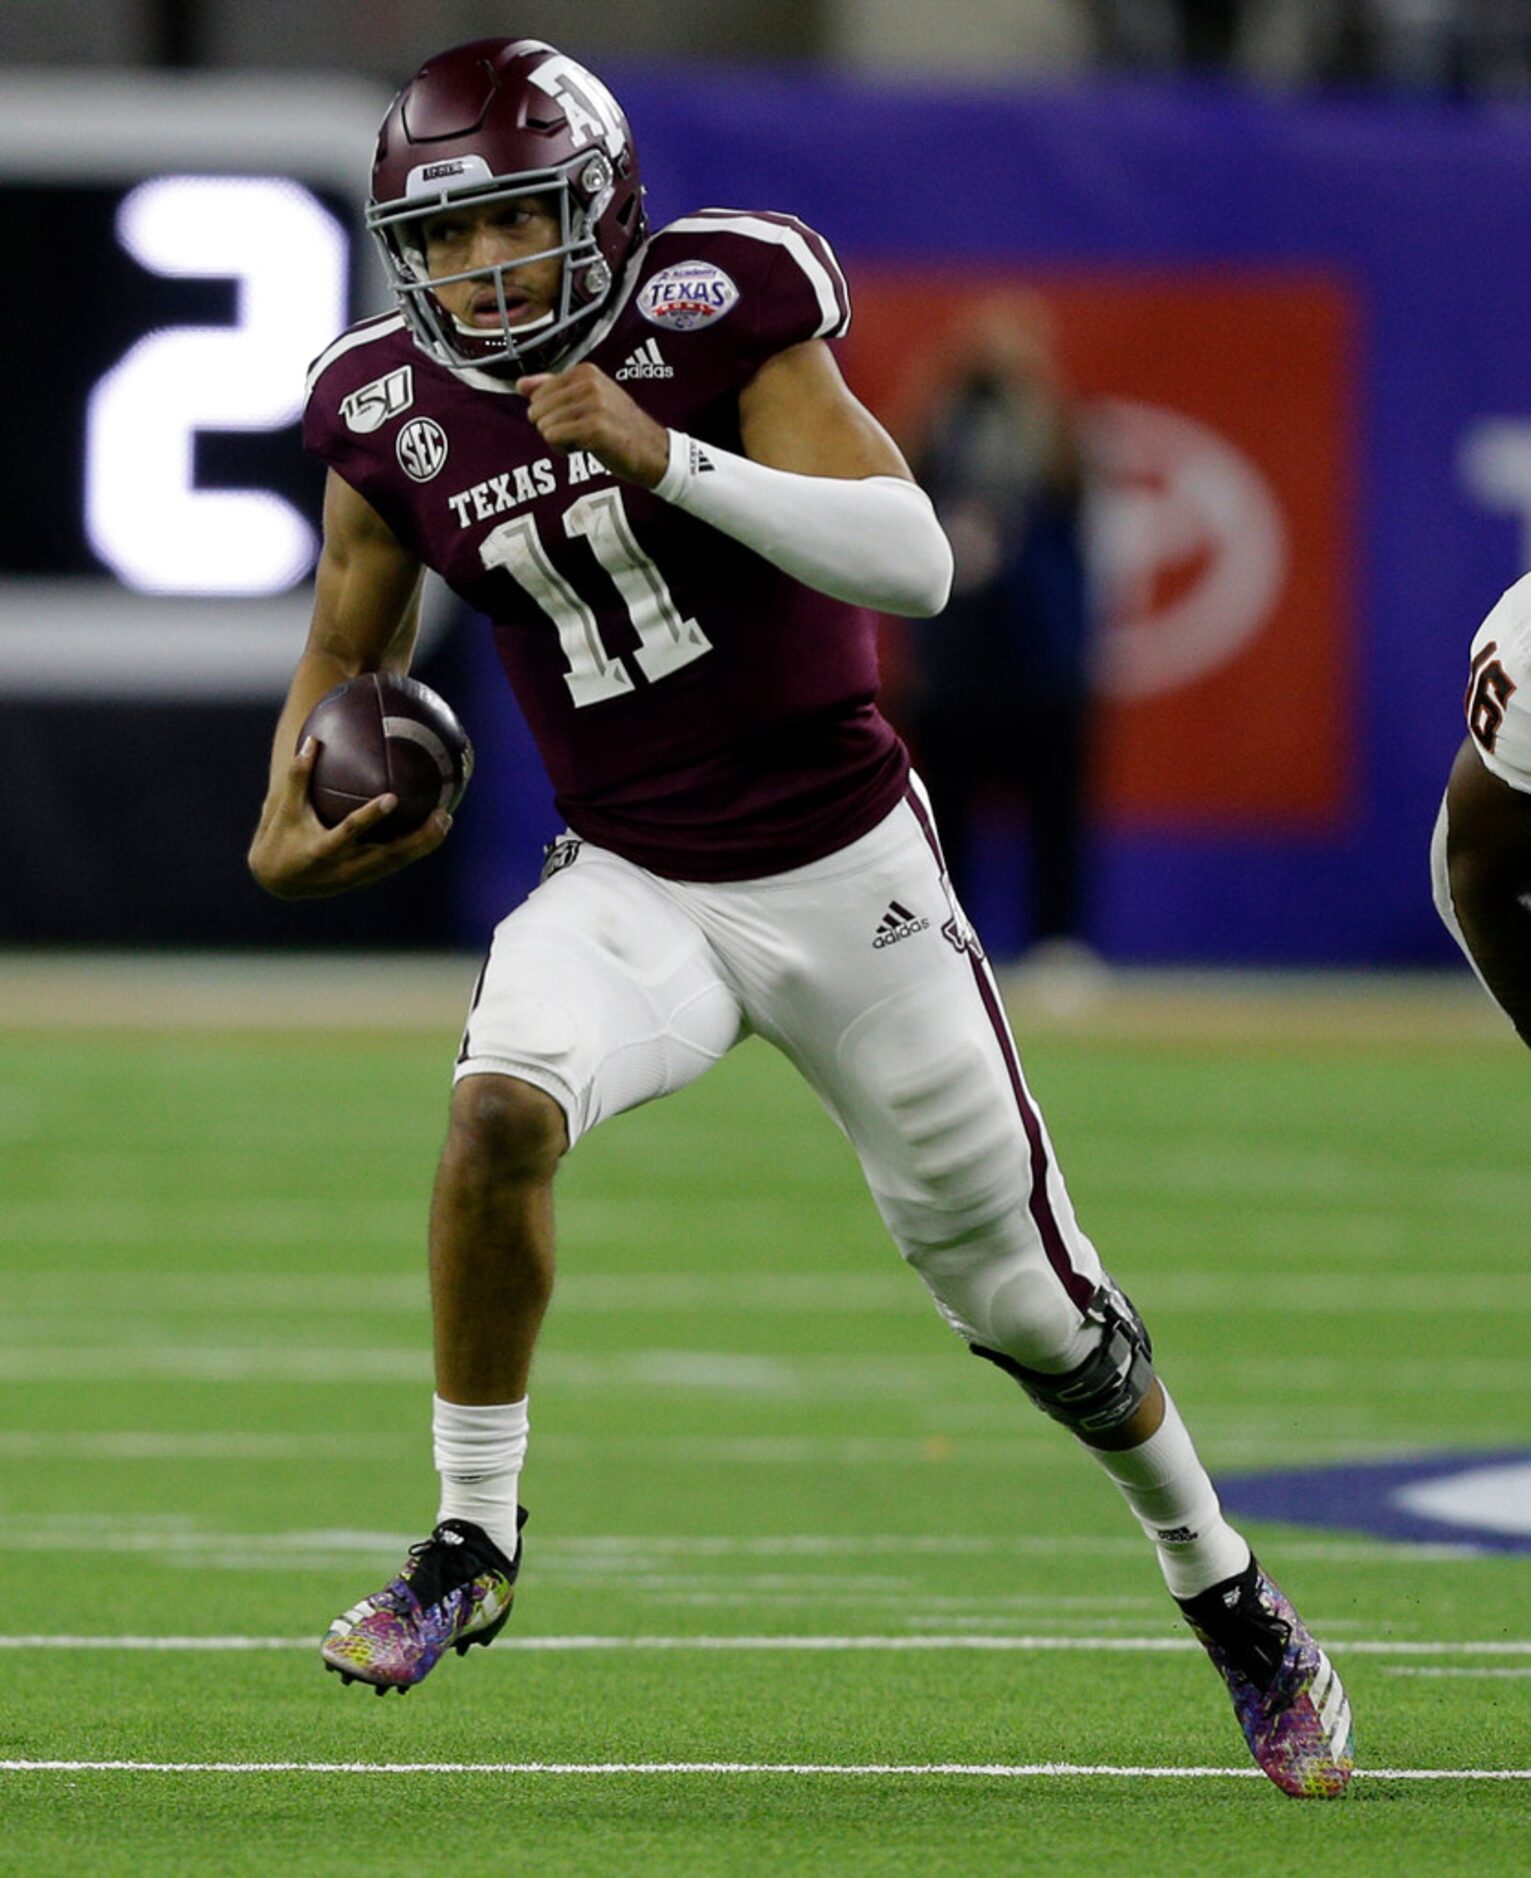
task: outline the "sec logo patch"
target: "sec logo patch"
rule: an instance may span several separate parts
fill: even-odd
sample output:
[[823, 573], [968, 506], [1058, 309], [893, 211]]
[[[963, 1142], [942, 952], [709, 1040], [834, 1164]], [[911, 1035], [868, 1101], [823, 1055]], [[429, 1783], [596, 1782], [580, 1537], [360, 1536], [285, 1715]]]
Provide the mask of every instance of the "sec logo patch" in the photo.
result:
[[687, 261], [665, 268], [648, 280], [639, 291], [638, 304], [641, 315], [652, 324], [675, 332], [686, 332], [711, 323], [725, 316], [739, 301], [739, 290], [723, 270], [708, 262]]
[[447, 436], [438, 422], [430, 417], [416, 417], [402, 427], [396, 440], [396, 455], [401, 466], [414, 481], [421, 482], [434, 478], [445, 464], [448, 452]]

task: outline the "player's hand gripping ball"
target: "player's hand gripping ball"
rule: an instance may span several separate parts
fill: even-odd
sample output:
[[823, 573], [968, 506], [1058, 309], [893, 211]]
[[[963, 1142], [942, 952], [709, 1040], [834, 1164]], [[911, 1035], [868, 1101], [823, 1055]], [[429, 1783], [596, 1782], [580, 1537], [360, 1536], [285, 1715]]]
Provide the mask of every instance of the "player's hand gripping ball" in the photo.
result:
[[397, 807], [369, 830], [365, 840], [384, 843], [417, 829], [438, 808], [454, 813], [470, 779], [474, 760], [472, 745], [456, 714], [438, 694], [414, 678], [388, 673], [367, 673], [339, 685], [317, 702], [299, 733], [298, 748], [311, 736], [320, 745], [309, 780], [310, 799], [318, 819], [331, 828], [365, 803], [388, 792], [398, 797]]

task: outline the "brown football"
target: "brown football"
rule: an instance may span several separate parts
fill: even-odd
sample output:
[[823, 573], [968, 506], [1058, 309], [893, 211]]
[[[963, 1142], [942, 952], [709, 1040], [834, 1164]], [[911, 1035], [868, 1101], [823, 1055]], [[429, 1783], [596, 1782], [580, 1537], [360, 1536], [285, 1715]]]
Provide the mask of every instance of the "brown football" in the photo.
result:
[[368, 673], [347, 681], [326, 694], [313, 708], [299, 733], [298, 748], [311, 735], [320, 746], [310, 778], [309, 795], [321, 823], [333, 827], [361, 805], [389, 791], [398, 797], [397, 807], [366, 834], [369, 841], [390, 841], [419, 827], [438, 806], [454, 813], [474, 768], [472, 744], [453, 710], [438, 694], [414, 678], [390, 673]]

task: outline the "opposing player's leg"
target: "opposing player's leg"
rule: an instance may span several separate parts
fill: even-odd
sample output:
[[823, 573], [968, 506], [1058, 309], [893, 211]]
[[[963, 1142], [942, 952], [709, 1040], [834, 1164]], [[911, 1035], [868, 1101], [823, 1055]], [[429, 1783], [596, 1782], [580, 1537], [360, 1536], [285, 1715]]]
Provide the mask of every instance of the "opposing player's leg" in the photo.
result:
[[729, 953], [751, 1023], [793, 1057], [852, 1140], [886, 1225], [948, 1322], [976, 1353], [1009, 1372], [1038, 1406], [1069, 1428], [1117, 1484], [1155, 1549], [1164, 1578], [1228, 1684], [1246, 1737], [1262, 1768], [1290, 1794], [1338, 1793], [1350, 1775], [1349, 1712], [1332, 1668], [1226, 1520], [1173, 1401], [1156, 1374], [1147, 1332], [1079, 1226], [1043, 1118], [1029, 1091], [990, 970], [945, 881], [927, 805], [916, 790], [900, 813], [832, 862], [756, 886], [758, 943]]
[[385, 1588], [336, 1619], [322, 1648], [326, 1666], [379, 1688], [409, 1689], [449, 1650], [492, 1641], [509, 1615], [520, 1559], [519, 1479], [528, 1439], [527, 1387], [535, 1342], [551, 1294], [554, 1268], [553, 1180], [564, 1152], [600, 1119], [684, 1086], [717, 1060], [741, 1035], [742, 1017], [705, 941], [680, 907], [639, 870], [597, 850], [581, 849], [497, 929], [465, 1029], [432, 1208], [430, 1250], [436, 1369], [433, 1432], [441, 1495], [436, 1527]]

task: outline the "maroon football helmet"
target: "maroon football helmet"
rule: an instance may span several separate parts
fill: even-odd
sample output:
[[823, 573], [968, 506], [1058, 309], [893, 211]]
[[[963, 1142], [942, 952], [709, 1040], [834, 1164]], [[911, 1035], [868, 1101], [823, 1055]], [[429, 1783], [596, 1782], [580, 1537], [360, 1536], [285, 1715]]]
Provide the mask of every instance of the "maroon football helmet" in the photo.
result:
[[[388, 278], [417, 341], [428, 354], [450, 368], [549, 369], [571, 350], [598, 316], [647, 230], [637, 163], [625, 115], [603, 83], [578, 63], [538, 40], [482, 39], [453, 48], [428, 61], [396, 97], [379, 132], [365, 222], [381, 246]], [[450, 207], [476, 206], [529, 194], [554, 200], [562, 229], [558, 245], [515, 262], [431, 279], [421, 232], [424, 218]], [[556, 255], [564, 260], [558, 304], [534, 325], [511, 325], [504, 278], [519, 266]], [[483, 279], [494, 287], [501, 317], [498, 332], [459, 324], [443, 307], [433, 289], [464, 278]]]

